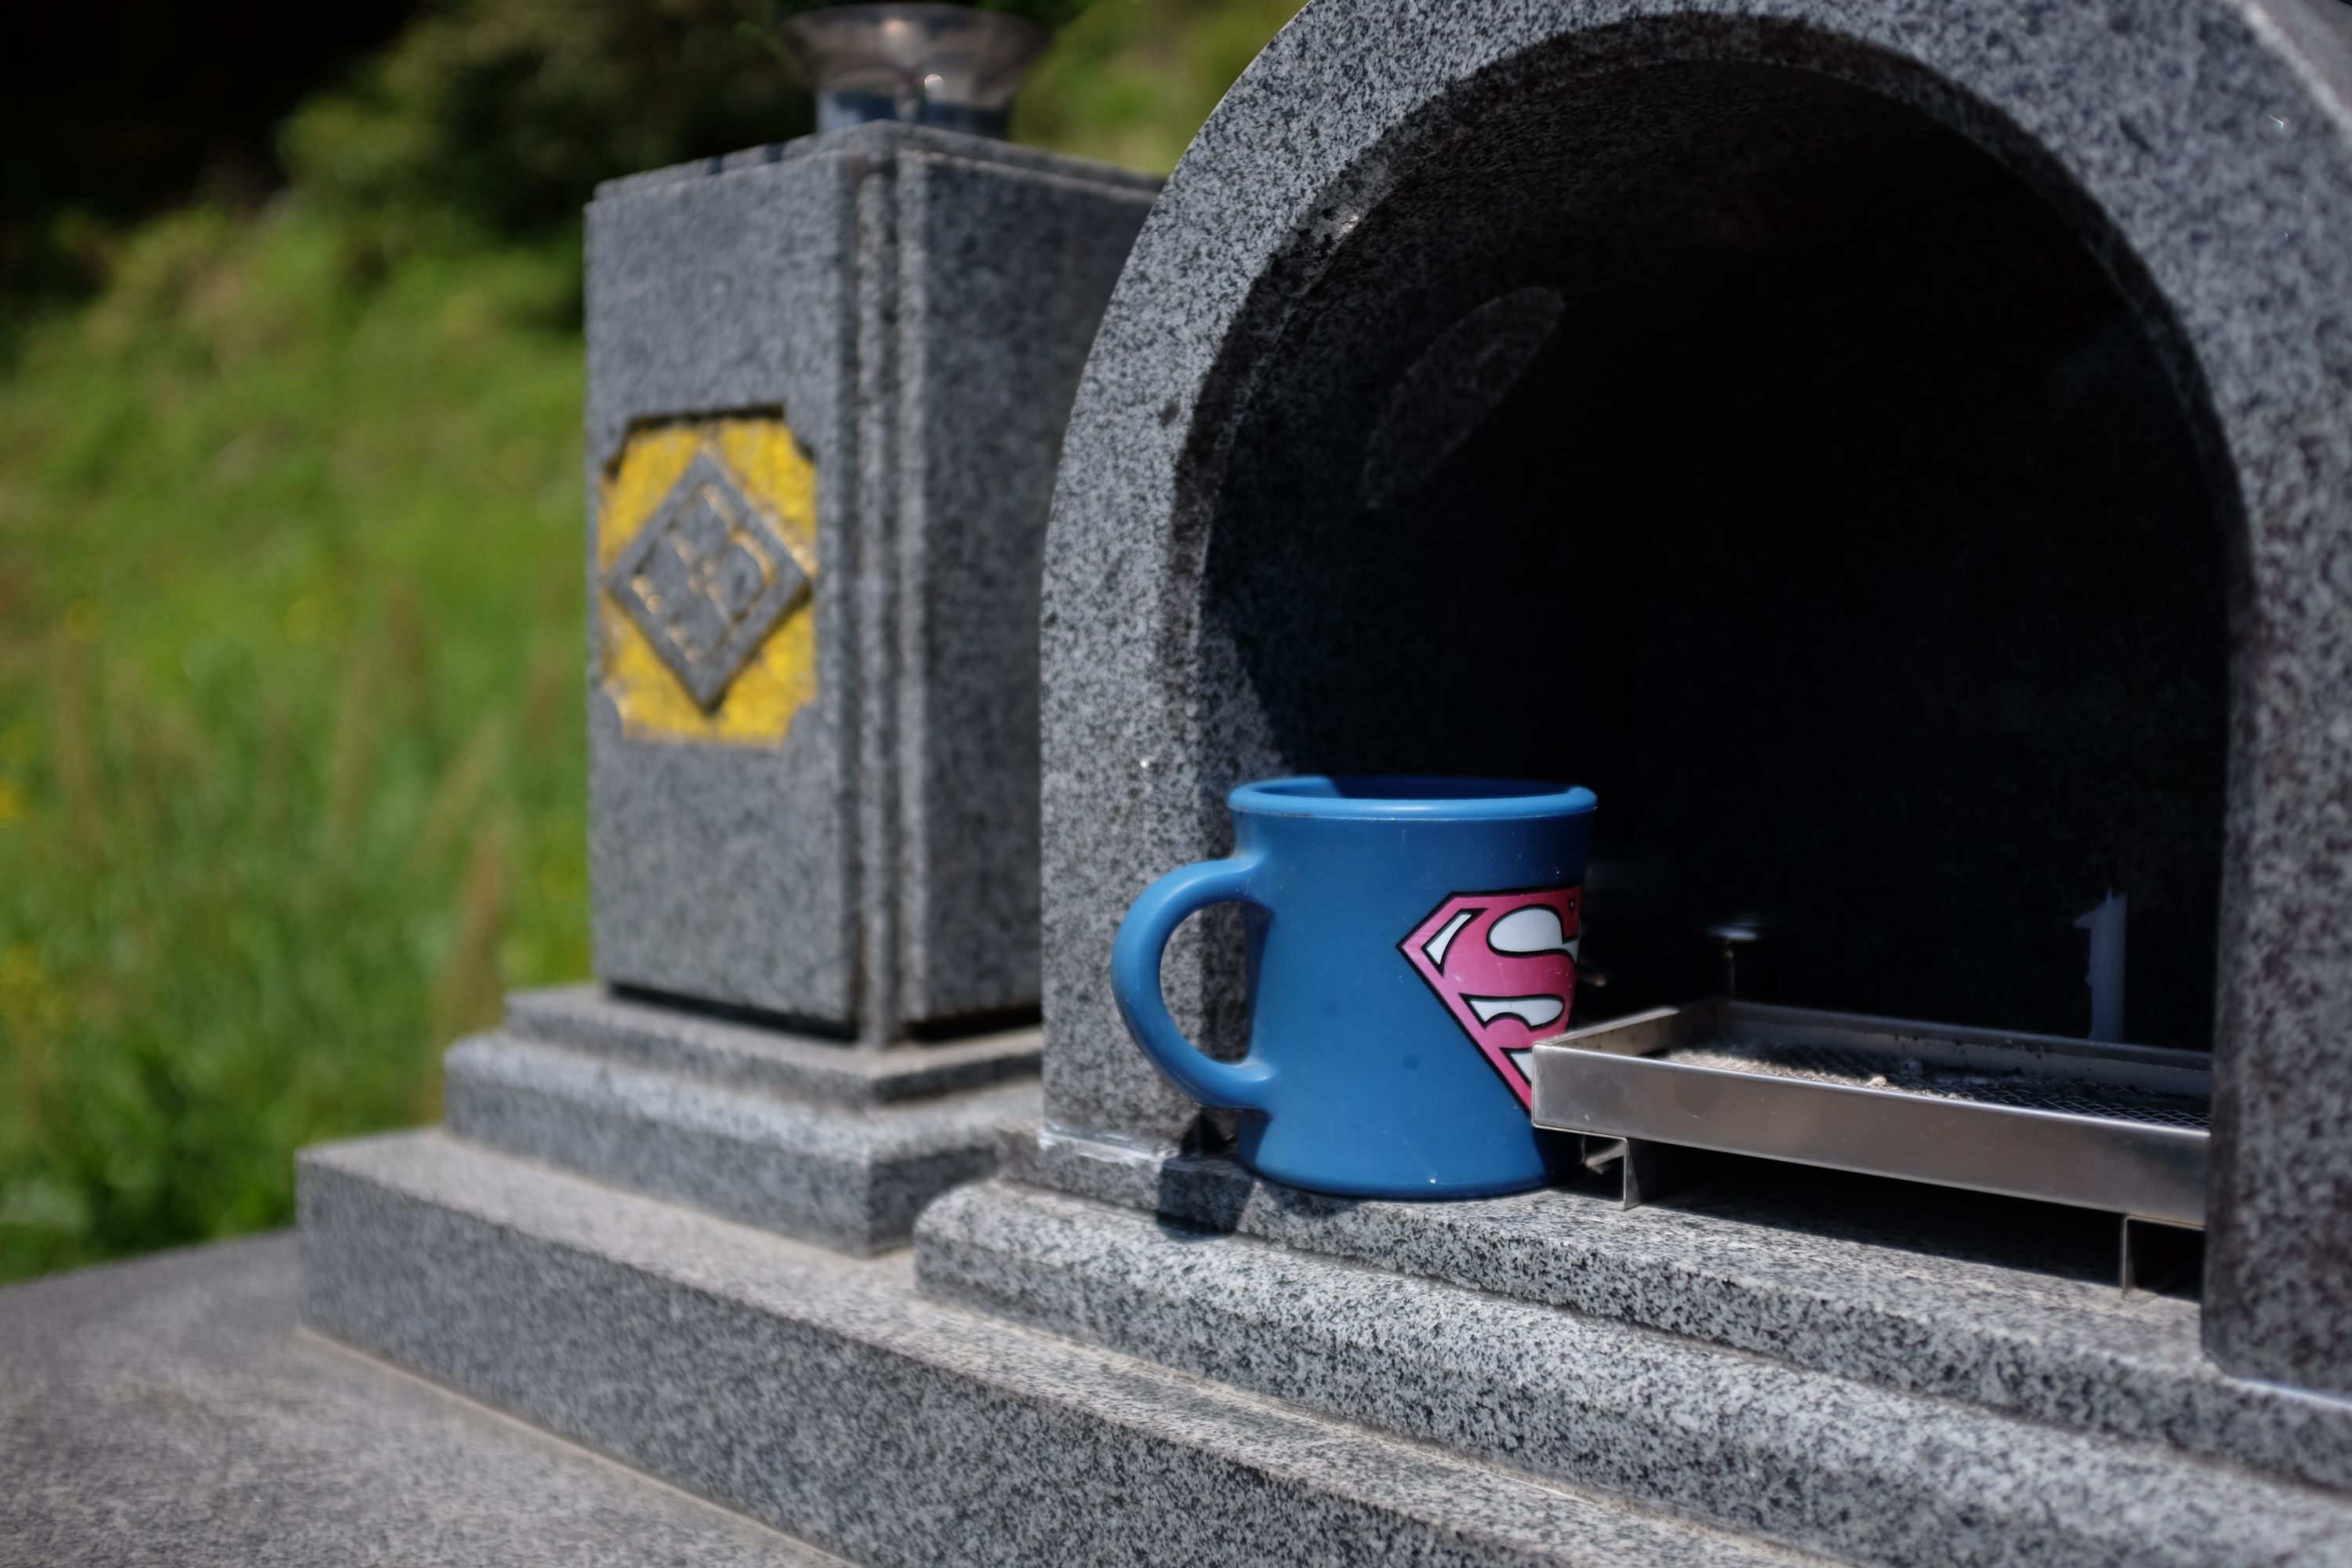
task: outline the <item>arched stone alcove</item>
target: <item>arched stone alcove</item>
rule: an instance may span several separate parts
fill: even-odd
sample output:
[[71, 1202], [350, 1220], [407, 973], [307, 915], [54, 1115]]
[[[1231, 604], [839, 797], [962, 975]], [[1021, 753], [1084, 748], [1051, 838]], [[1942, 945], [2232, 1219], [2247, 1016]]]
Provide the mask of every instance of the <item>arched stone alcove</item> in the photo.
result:
[[[1732, 919], [1761, 921], [1788, 1001], [2080, 1033], [2080, 912], [2112, 885], [2134, 900], [2132, 1035], [2219, 1052], [2221, 1106], [2208, 1339], [2231, 1365], [2337, 1388], [2352, 1378], [2330, 1311], [2352, 1285], [2352, 1142], [2310, 1119], [2311, 1104], [2352, 1108], [2352, 935], [2343, 815], [2351, 781], [2352, 137], [2307, 7], [2276, 5], [1784, 4], [1402, 6], [1318, 0], [1244, 77], [1177, 171], [1114, 297], [1071, 423], [1045, 590], [1048, 1113], [1071, 1131], [1155, 1143], [1181, 1137], [1192, 1113], [1124, 1043], [1101, 978], [1110, 930], [1151, 874], [1224, 847], [1223, 790], [1268, 772], [1408, 768], [1571, 775], [1602, 795], [1590, 961], [1612, 973], [1602, 1010], [1683, 999], [1707, 984], [1701, 931]], [[1237, 976], [1213, 939], [1171, 954], [1168, 988], [1213, 1035], [1236, 1014]]]
[[1203, 725], [1244, 721], [1258, 771], [1453, 772], [1573, 779], [1602, 796], [1586, 953], [1588, 1019], [1708, 994], [1725, 924], [1758, 930], [1772, 1000], [2075, 1036], [2088, 1027], [2081, 912], [2115, 889], [2132, 900], [2131, 1039], [2198, 1047], [2209, 1042], [2226, 749], [2224, 540], [2235, 531], [2235, 487], [2200, 468], [2200, 418], [2164, 370], [2168, 322], [2145, 322], [2057, 209], [2013, 169], [1907, 104], [1814, 72], [1742, 62], [1677, 63], [1605, 76], [1563, 100], [1541, 92], [1545, 51], [1484, 73], [1437, 154], [1413, 160], [1260, 350], [1216, 487], [1201, 592]]

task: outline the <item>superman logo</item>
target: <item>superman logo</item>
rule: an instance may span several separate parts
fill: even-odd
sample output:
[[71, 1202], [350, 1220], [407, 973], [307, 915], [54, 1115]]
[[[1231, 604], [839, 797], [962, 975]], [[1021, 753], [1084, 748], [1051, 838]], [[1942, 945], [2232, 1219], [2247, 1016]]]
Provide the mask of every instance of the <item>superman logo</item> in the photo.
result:
[[1580, 888], [1453, 895], [1439, 905], [1398, 945], [1522, 1105], [1531, 1107], [1530, 1056], [1534, 1042], [1564, 1030], [1576, 979]]

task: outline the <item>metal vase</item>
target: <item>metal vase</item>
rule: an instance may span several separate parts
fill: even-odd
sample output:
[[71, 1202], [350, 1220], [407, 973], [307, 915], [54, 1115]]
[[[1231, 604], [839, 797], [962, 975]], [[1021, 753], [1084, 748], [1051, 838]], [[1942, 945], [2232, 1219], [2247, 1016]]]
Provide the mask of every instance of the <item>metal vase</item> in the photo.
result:
[[814, 84], [820, 133], [874, 121], [893, 120], [999, 138], [1005, 135], [1010, 101], [1051, 35], [1046, 28], [1020, 17], [954, 5], [931, 4], [877, 4], [832, 6], [797, 16], [782, 25], [786, 42]]

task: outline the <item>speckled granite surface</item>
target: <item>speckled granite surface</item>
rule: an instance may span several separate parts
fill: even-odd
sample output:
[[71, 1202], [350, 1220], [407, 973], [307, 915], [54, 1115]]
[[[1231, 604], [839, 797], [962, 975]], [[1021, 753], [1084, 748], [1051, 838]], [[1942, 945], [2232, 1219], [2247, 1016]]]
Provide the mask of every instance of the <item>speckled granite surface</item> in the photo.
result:
[[[2012, 179], [2080, 243], [2122, 302], [2108, 309], [2105, 364], [2148, 394], [2146, 427], [2072, 448], [2109, 454], [2142, 444], [2100, 482], [2107, 489], [2189, 461], [2163, 493], [2199, 493], [2177, 541], [2133, 547], [2123, 531], [2110, 559], [2215, 552], [2171, 588], [2227, 597], [2227, 682], [2192, 659], [2137, 710], [2203, 713], [2191, 732], [2150, 742], [2183, 764], [2170, 790], [2104, 800], [2081, 830], [2141, 806], [2219, 795], [2227, 808], [2151, 824], [2141, 843], [2185, 845], [2215, 894], [2187, 890], [2179, 946], [2188, 975], [2217, 952], [2211, 1037], [2220, 1051], [2208, 1342], [2239, 1373], [2352, 1393], [2352, 110], [2340, 21], [2325, 0], [1508, 0], [1401, 11], [1381, 0], [1317, 0], [1237, 82], [1181, 163], [1145, 227], [1095, 343], [1066, 439], [1045, 574], [1046, 1064], [1048, 1113], [1057, 1125], [1171, 1150], [1195, 1116], [1127, 1041], [1105, 984], [1105, 961], [1119, 914], [1159, 872], [1223, 850], [1221, 797], [1241, 779], [1378, 752], [1385, 738], [1451, 731], [1444, 701], [1408, 680], [1339, 717], [1318, 719], [1354, 679], [1342, 656], [1379, 663], [1380, 643], [1319, 636], [1312, 584], [1344, 584], [1381, 537], [1323, 504], [1354, 495], [1350, 431], [1376, 427], [1381, 411], [1331, 377], [1361, 363], [1407, 363], [1433, 332], [1484, 298], [1541, 279], [1507, 275], [1517, 262], [1587, 246], [1566, 220], [1597, 206], [1655, 225], [1658, 200], [1751, 164], [1711, 151], [1709, 126], [1773, 95], [1785, 100], [1765, 132], [1738, 144], [1758, 155], [1905, 134], [1977, 158], [1968, 178]], [[1734, 195], [1695, 222], [1593, 236], [1564, 289], [1598, 274], [1632, 290], [1664, 253], [1638, 236], [1693, 234], [1746, 258], [1820, 224], [1801, 208], [1780, 226]], [[1180, 1019], [1216, 1046], [1236, 1043], [1237, 969], [1190, 936], [1171, 949], [1166, 977]], [[1413, 596], [1368, 595], [1348, 626], [1412, 643]], [[1961, 484], [2015, 444], [1989, 436], [1937, 470], [1937, 485]], [[1560, 658], [1588, 684], [1614, 644], [1595, 634]], [[1588, 590], [1605, 558], [1580, 556], [1580, 606], [1606, 619], [1607, 595]], [[1480, 199], [1481, 181], [1542, 176], [1528, 200]], [[2064, 356], [2022, 374], [2053, 388], [2096, 360]], [[1715, 83], [1642, 113], [1644, 91]], [[1432, 582], [1438, 557], [1416, 557], [1399, 584]], [[1943, 279], [1928, 310], [1942, 314], [1969, 278]], [[1528, 137], [1549, 138], [1540, 169], [1520, 169]], [[2211, 603], [2180, 624], [2222, 635]], [[1707, 426], [1707, 441], [1732, 440], [1736, 410]], [[1444, 521], [1443, 497], [1399, 528]], [[1456, 468], [1496, 460], [1473, 441]], [[1276, 585], [1252, 599], [1244, 566]], [[1855, 560], [1854, 546], [1822, 552], [1822, 563]]]
[[844, 1042], [609, 992], [592, 984], [509, 994], [501, 1033], [581, 1049], [623, 1063], [693, 1076], [716, 1085], [754, 1089], [813, 1104], [870, 1108], [1034, 1078], [1042, 1050], [1040, 1031], [1025, 1028], [885, 1050], [853, 1049]]
[[1067, 1137], [1008, 1134], [1004, 1176], [1163, 1215], [1176, 1222], [1657, 1330], [1898, 1389], [1948, 1396], [2077, 1429], [2156, 1443], [2352, 1492], [2352, 1403], [2229, 1376], [2202, 1354], [2197, 1303], [2157, 1295], [2123, 1299], [2116, 1285], [2113, 1222], [2044, 1205], [1993, 1203], [1852, 1177], [1819, 1176], [1809, 1190], [1719, 1180], [1625, 1212], [1605, 1184], [1449, 1204], [1355, 1203], [1263, 1183], [1227, 1157], [1160, 1158]]
[[[856, 574], [842, 567], [860, 523], [855, 440], [858, 380], [851, 333], [829, 324], [855, 322], [861, 256], [856, 198], [872, 160], [833, 153], [593, 203], [586, 213], [588, 704], [592, 928], [598, 974], [709, 1001], [756, 1006], [845, 1031], [856, 1025], [860, 826], [845, 784], [857, 763]], [[629, 734], [604, 681], [599, 605], [605, 594], [596, 553], [602, 480], [633, 426], [691, 415], [780, 410], [816, 465], [817, 571], [809, 605], [819, 642], [816, 689], [780, 745], [665, 743]]]
[[341, 1568], [368, 1563], [441, 1568], [548, 1564], [573, 1568], [822, 1568], [839, 1560], [299, 1328], [295, 1242], [289, 1237], [223, 1244], [0, 1289], [0, 1561], [28, 1567]]
[[1754, 1565], [1806, 1559], [1571, 1487], [1537, 1480], [919, 1297], [906, 1258], [858, 1261], [583, 1181], [428, 1131], [344, 1144], [304, 1156], [300, 1194], [304, 1321], [854, 1560], [869, 1563], [1409, 1562], [1426, 1565], [1518, 1563]]
[[1034, 1082], [1019, 1082], [867, 1109], [806, 1104], [660, 1069], [633, 1067], [560, 1046], [494, 1034], [459, 1043], [446, 1058], [444, 1099], [448, 1129], [460, 1137], [534, 1158], [636, 1191], [685, 1202], [714, 1214], [863, 1255], [903, 1245], [921, 1207], [938, 1194], [993, 1168], [1000, 1130], [1035, 1113], [1039, 1095]]
[[444, 1059], [447, 1128], [461, 1137], [767, 1229], [865, 1256], [903, 1245], [922, 1205], [945, 1189], [993, 1170], [1004, 1130], [1036, 1113], [1038, 1032], [1028, 1028], [932, 1045], [860, 1046], [581, 985], [514, 994], [500, 1030], [459, 1042]]
[[1609, 1490], [1857, 1562], [1917, 1564], [2352, 1563], [2352, 1500], [2188, 1458], [2161, 1447], [2068, 1431], [1949, 1401], [1893, 1392], [1666, 1334], [1328, 1258], [1249, 1238], [1181, 1229], [1135, 1210], [996, 1182], [959, 1189], [929, 1208], [918, 1230], [917, 1268], [927, 1293], [1484, 1458]]
[[[970, 157], [975, 145], [971, 136], [936, 128], [894, 122], [877, 122], [824, 138], [806, 137], [718, 154], [703, 160], [619, 176], [598, 184], [596, 197], [640, 193], [656, 187], [841, 150], [863, 142], [869, 147], [885, 141], [903, 150]], [[988, 160], [1039, 175], [1066, 176], [1077, 167], [1087, 179], [1126, 187], [1148, 197], [1156, 194], [1161, 183], [1158, 178], [1106, 165], [1076, 163], [1067, 156], [1009, 142], [985, 142]]]
[[1036, 597], [1043, 525], [1066, 407], [1104, 300], [1156, 186], [1130, 174], [982, 140], [882, 123], [608, 184], [587, 212], [589, 495], [634, 428], [719, 414], [781, 415], [815, 467], [814, 692], [781, 740], [758, 743], [629, 731], [603, 679], [594, 518], [590, 524], [592, 865], [597, 972], [608, 979], [895, 1041], [908, 1023], [949, 1024], [1036, 1005]]

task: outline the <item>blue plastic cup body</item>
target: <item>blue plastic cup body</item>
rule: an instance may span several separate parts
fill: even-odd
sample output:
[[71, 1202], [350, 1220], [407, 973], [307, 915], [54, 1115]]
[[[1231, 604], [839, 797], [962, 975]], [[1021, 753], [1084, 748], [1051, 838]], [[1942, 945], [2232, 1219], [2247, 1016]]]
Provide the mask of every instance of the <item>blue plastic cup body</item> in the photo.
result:
[[[1122, 1016], [1149, 1058], [1202, 1103], [1239, 1109], [1238, 1155], [1258, 1173], [1304, 1189], [1365, 1197], [1486, 1196], [1544, 1184], [1555, 1142], [1530, 1123], [1526, 1050], [1537, 1039], [1567, 1028], [1593, 795], [1582, 788], [1503, 779], [1307, 777], [1243, 785], [1230, 795], [1236, 845], [1231, 858], [1181, 868], [1160, 879], [1131, 905], [1114, 947], [1111, 982]], [[1166, 1009], [1158, 974], [1165, 942], [1190, 913], [1225, 900], [1246, 906], [1249, 1050], [1239, 1063], [1215, 1062], [1183, 1038]]]

